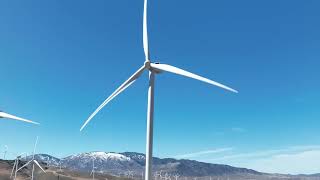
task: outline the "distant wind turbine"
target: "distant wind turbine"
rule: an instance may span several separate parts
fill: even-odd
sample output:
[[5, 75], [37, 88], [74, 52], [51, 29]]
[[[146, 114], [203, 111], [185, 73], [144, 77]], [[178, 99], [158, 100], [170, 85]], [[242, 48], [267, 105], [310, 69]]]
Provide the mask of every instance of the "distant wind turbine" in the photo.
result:
[[59, 159], [59, 171], [62, 172], [62, 166], [61, 168], [62, 164], [61, 159]]
[[[179, 174], [175, 174], [174, 176], [175, 180], [178, 180], [180, 176]], [[211, 179], [210, 178], [210, 180], [211, 180]]]
[[49, 157], [46, 157], [46, 165], [49, 169], [50, 166], [49, 165], [49, 159], [50, 161]]
[[92, 174], [92, 180], [95, 180], [95, 167], [96, 169], [95, 164], [95, 159], [93, 159], [93, 163], [92, 170], [90, 174], [90, 177]]
[[21, 158], [23, 154], [25, 154], [26, 153], [22, 153], [22, 154], [18, 155], [15, 160], [12, 170], [11, 174], [10, 179], [12, 178], [14, 172], [14, 180], [16, 180], [16, 178], [19, 166], [19, 161]]
[[132, 178], [133, 180], [134, 173], [133, 175], [133, 171], [129, 170], [126, 172], [127, 179], [128, 178]]
[[21, 121], [34, 124], [39, 124], [39, 123], [31, 121], [32, 120], [29, 120], [15, 116], [4, 112], [0, 110], [0, 118], [6, 118], [8, 119]]
[[171, 180], [171, 175], [166, 172], [165, 175], [164, 179], [167, 180]]
[[230, 91], [237, 93], [237, 91], [229, 87], [201, 76], [192, 73], [176, 67], [166, 64], [154, 63], [150, 61], [150, 55], [148, 42], [147, 23], [147, 0], [145, 0], [144, 3], [143, 26], [143, 45], [145, 56], [145, 61], [142, 67], [141, 67], [128, 79], [105, 100], [88, 118], [80, 129], [80, 132], [100, 110], [114, 98], [136, 81], [145, 70], [149, 70], [149, 78], [148, 97], [147, 120], [146, 146], [146, 161], [145, 180], [152, 180], [152, 162], [153, 140], [153, 127], [154, 105], [154, 87], [155, 75], [163, 72], [167, 72], [172, 73], [194, 79], [216, 86], [224, 89]]
[[6, 155], [8, 151], [8, 146], [6, 145], [4, 145], [4, 149], [5, 148], [3, 160], [6, 160]]
[[33, 153], [32, 158], [30, 161], [25, 164], [20, 168], [16, 171], [18, 171], [22, 169], [32, 163], [32, 169], [31, 180], [34, 180], [34, 175], [35, 165], [36, 165], [45, 173], [46, 173], [45, 171], [41, 166], [37, 160], [35, 160], [35, 154], [36, 148], [38, 141], [38, 136], [35, 143], [35, 144]]

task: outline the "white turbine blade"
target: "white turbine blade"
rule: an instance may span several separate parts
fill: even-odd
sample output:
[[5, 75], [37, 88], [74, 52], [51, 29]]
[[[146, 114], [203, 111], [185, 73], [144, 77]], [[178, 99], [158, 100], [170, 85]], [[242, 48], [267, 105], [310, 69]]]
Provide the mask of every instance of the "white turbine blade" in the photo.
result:
[[33, 121], [18, 117], [14, 116], [4, 112], [0, 112], [0, 118], [6, 118], [16, 120], [25, 122], [35, 124], [40, 124], [36, 122], [33, 122]]
[[108, 103], [115, 97], [122, 92], [128, 87], [141, 75], [145, 68], [145, 66], [143, 66], [137, 71], [127, 80], [117, 89], [97, 108], [89, 117], [83, 125], [80, 130], [81, 132], [83, 129], [97, 113]]
[[38, 162], [39, 161], [33, 160], [34, 163], [45, 173], [46, 173], [44, 169], [42, 168]]
[[34, 159], [36, 148], [38, 141], [39, 137], [37, 135], [36, 141], [34, 147], [33, 155], [33, 159]]
[[83, 130], [85, 126], [89, 123], [94, 116], [107, 104], [115, 97], [123, 91], [133, 83], [136, 81], [134, 80], [132, 81], [128, 84], [125, 86], [120, 90], [115, 93], [114, 93], [107, 98], [95, 111], [95, 112], [90, 115], [90, 116], [83, 125], [80, 130], [81, 131]]
[[28, 165], [32, 162], [32, 160], [28, 162], [21, 167], [16, 171], [18, 171], [22, 169]]
[[233, 92], [237, 93], [239, 92], [231, 88], [219, 83], [206, 78], [200, 76], [189, 72], [184, 70], [170, 65], [164, 64], [159, 64], [151, 63], [151, 67], [157, 70], [170, 72], [173, 73], [184, 76], [191, 78], [208, 83], [219, 87]]
[[147, 7], [148, 3], [147, 1], [149, 0], [145, 0], [144, 3], [144, 7], [143, 22], [143, 44], [145, 56], [146, 60], [149, 60], [149, 52], [148, 37], [147, 22]]

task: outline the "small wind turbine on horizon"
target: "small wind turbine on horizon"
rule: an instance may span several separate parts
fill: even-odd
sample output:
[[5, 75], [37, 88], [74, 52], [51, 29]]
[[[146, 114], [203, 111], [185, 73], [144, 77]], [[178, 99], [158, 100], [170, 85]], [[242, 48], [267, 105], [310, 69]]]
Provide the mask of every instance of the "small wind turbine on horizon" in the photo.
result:
[[145, 61], [143, 65], [128, 79], [105, 100], [88, 118], [80, 129], [81, 132], [83, 129], [99, 111], [113, 99], [127, 88], [136, 81], [145, 70], [149, 71], [148, 101], [147, 116], [147, 122], [146, 145], [146, 151], [145, 180], [152, 180], [152, 163], [153, 141], [153, 127], [154, 105], [154, 87], [155, 75], [163, 72], [167, 72], [172, 73], [194, 79], [216, 86], [224, 89], [229, 91], [237, 93], [237, 91], [229, 87], [222, 84], [206, 78], [187, 71], [167, 64], [163, 64], [151, 62], [148, 42], [147, 23], [147, 8], [148, 2], [145, 0], [144, 3], [143, 26], [143, 45], [145, 57]]
[[43, 169], [39, 163], [35, 158], [35, 154], [36, 148], [38, 142], [38, 138], [37, 136], [36, 141], [34, 147], [33, 156], [32, 154], [32, 159], [25, 164], [16, 171], [18, 171], [22, 169], [32, 163], [32, 169], [31, 180], [35, 179], [34, 178], [34, 174], [35, 166], [36, 165], [45, 173], [46, 173], [44, 169]]
[[0, 118], [6, 118], [12, 120], [16, 120], [25, 122], [39, 125], [39, 123], [31, 121], [31, 120], [26, 119], [15, 116], [4, 112], [0, 110]]
[[161, 180], [162, 176], [161, 175], [162, 171], [158, 172], [157, 170], [154, 174], [154, 179], [157, 180], [158, 180], [158, 176], [160, 180]]
[[47, 167], [50, 167], [50, 157], [47, 157], [46, 160]]
[[164, 178], [164, 180], [171, 180], [171, 176], [172, 175], [168, 174], [168, 172], [166, 172]]
[[[180, 176], [179, 174], [175, 174], [174, 176], [175, 180], [178, 180]], [[211, 179], [210, 178], [210, 180], [211, 180]]]
[[4, 149], [5, 147], [4, 153], [3, 160], [6, 160], [6, 155], [8, 151], [8, 146], [6, 145], [4, 145]]
[[90, 177], [92, 174], [92, 180], [95, 180], [95, 167], [96, 169], [95, 164], [95, 159], [93, 159], [93, 163], [92, 170], [90, 174]]
[[62, 164], [61, 159], [59, 159], [59, 172], [62, 172], [62, 166], [61, 168]]
[[134, 172], [130, 170], [129, 169], [126, 173], [127, 178], [132, 178], [133, 180], [134, 174], [133, 175]]

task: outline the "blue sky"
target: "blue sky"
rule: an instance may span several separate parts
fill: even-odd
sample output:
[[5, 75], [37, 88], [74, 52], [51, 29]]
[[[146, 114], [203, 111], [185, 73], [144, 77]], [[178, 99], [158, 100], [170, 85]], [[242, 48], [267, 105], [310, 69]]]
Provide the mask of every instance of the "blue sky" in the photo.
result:
[[[318, 109], [320, 97], [319, 69], [320, 43], [319, 2], [314, 0], [306, 1], [257, 1], [251, 0], [241, 1], [216, 1], [206, 0], [199, 2], [189, 1], [149, 0], [149, 34], [151, 59], [179, 67], [223, 83], [239, 90], [240, 94], [234, 94], [200, 82], [171, 74], [160, 74], [156, 79], [154, 155], [161, 157], [189, 158], [214, 163], [223, 163], [270, 172], [295, 173], [311, 173], [320, 172], [320, 162], [315, 161], [320, 155], [320, 113]], [[105, 1], [12, 1], [6, 0], [0, 2], [0, 80], [1, 84], [0, 97], [0, 108], [5, 111], [40, 122], [39, 127], [18, 122], [0, 120], [0, 146], [8, 145], [11, 152], [31, 152], [36, 136], [40, 136], [38, 151], [55, 155], [59, 157], [86, 151], [130, 151], [145, 152], [145, 142], [147, 86], [147, 73], [99, 113], [82, 133], [79, 132], [80, 127], [93, 110], [145, 61], [142, 46], [142, 16], [143, 0]], [[292, 166], [292, 162], [299, 162], [299, 165]]]

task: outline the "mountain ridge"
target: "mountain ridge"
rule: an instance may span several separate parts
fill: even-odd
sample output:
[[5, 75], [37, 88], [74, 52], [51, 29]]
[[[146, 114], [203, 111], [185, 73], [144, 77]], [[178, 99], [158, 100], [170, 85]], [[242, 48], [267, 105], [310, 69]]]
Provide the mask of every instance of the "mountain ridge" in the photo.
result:
[[[62, 167], [67, 169], [85, 172], [88, 172], [92, 170], [93, 160], [95, 161], [96, 172], [113, 174], [114, 175], [122, 175], [130, 173], [134, 176], [140, 176], [144, 172], [145, 160], [145, 153], [127, 152], [118, 153], [114, 152], [92, 151], [68, 156], [60, 159], [50, 155], [44, 154], [36, 154], [35, 159], [41, 162], [46, 163], [50, 166], [60, 166], [60, 161]], [[239, 174], [248, 174], [259, 175], [264, 173], [262, 173], [251, 169], [235, 167], [221, 164], [215, 164], [185, 159], [163, 158], [153, 157], [153, 171], [172, 174], [178, 174], [182, 176], [195, 176], [193, 177], [206, 176], [230, 175]], [[28, 156], [26, 160], [30, 160], [32, 156]]]

